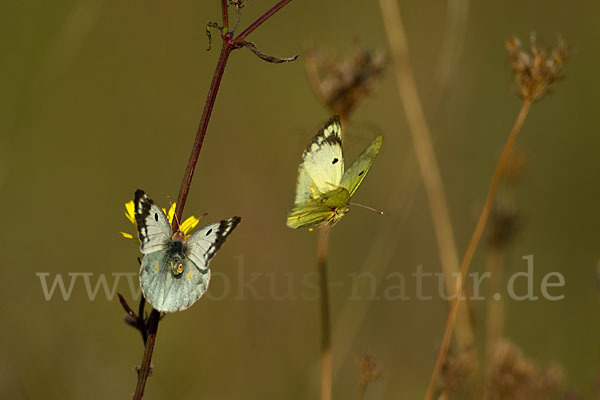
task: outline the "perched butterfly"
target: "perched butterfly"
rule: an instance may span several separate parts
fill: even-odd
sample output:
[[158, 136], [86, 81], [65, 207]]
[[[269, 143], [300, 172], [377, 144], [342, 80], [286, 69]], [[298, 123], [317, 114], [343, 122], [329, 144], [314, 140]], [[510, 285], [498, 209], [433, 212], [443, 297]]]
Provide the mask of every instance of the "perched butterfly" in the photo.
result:
[[287, 217], [287, 225], [292, 228], [312, 227], [327, 224], [333, 225], [339, 221], [348, 210], [349, 201], [363, 180], [373, 163], [382, 145], [382, 136], [378, 136], [362, 153], [356, 161], [344, 173], [344, 162], [342, 153], [341, 126], [339, 118], [334, 115], [313, 138], [303, 153], [303, 161], [299, 169], [294, 207]]
[[151, 198], [141, 190], [137, 190], [134, 199], [136, 223], [143, 256], [140, 272], [140, 284], [145, 297], [154, 309], [163, 312], [173, 312], [187, 309], [204, 294], [207, 289], [210, 277], [209, 261], [240, 221], [241, 217], [235, 217], [205, 226], [187, 238], [180, 230], [173, 234], [168, 220], [162, 209], [153, 202]]

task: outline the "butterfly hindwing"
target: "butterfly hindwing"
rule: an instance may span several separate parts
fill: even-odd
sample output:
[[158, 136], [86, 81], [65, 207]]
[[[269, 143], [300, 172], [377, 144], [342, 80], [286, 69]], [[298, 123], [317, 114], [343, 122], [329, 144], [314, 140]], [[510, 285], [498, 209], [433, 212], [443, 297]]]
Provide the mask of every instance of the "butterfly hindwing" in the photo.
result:
[[331, 216], [331, 210], [323, 204], [314, 200], [310, 200], [294, 207], [287, 217], [287, 226], [294, 229], [321, 225], [321, 224], [326, 223]]
[[326, 223], [335, 224], [343, 215], [347, 210], [347, 206], [350, 196], [348, 192], [345, 188], [340, 187], [321, 195], [317, 198], [308, 200], [302, 204], [296, 205], [288, 215], [287, 220], [287, 225], [294, 229], [313, 226], [317, 226]]
[[190, 236], [187, 241], [187, 249], [188, 247], [187, 257], [198, 267], [200, 271], [208, 270], [208, 265], [210, 260], [221, 246], [227, 237], [239, 223], [242, 219], [239, 217], [232, 218], [208, 225], [200, 229]]
[[172, 230], [167, 218], [161, 208], [156, 205], [150, 197], [141, 190], [138, 189], [135, 193], [134, 206], [135, 204], [135, 216], [139, 239], [141, 243], [140, 249], [143, 254], [151, 253], [163, 249], [172, 236]]
[[351, 197], [354, 194], [372, 166], [377, 155], [382, 145], [383, 137], [380, 135], [369, 145], [346, 171], [341, 180], [340, 186], [345, 188], [349, 193]]
[[161, 312], [172, 312], [181, 311], [187, 309], [203, 295], [207, 289], [210, 279], [210, 270], [206, 269], [203, 271], [199, 270], [193, 262], [188, 259], [184, 259], [183, 264], [183, 273], [179, 275], [173, 274], [169, 268], [168, 263], [168, 254], [162, 250], [145, 255], [142, 264], [140, 274], [140, 281], [144, 296], [153, 308]]
[[313, 197], [315, 193], [325, 193], [333, 189], [338, 186], [344, 172], [344, 163], [342, 151], [341, 132], [341, 125], [338, 117], [334, 116], [329, 120], [313, 138], [303, 153], [303, 162], [300, 166], [297, 186], [295, 204], [299, 204]]

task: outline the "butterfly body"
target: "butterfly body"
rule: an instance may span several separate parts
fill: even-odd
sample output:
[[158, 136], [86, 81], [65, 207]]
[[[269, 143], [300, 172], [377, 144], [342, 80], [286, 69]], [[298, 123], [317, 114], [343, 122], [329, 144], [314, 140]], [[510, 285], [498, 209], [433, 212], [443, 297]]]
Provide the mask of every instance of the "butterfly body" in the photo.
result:
[[166, 258], [169, 269], [173, 275], [177, 277], [183, 273], [184, 265], [184, 261], [186, 257], [188, 250], [185, 244], [185, 238], [181, 239], [175, 233], [166, 246]]
[[378, 136], [363, 152], [348, 170], [344, 171], [341, 136], [341, 125], [338, 117], [334, 115], [312, 139], [303, 154], [303, 162], [299, 168], [295, 202], [294, 207], [287, 217], [287, 225], [292, 228], [314, 227], [326, 224], [335, 225], [349, 210], [348, 205], [351, 198], [366, 175], [379, 151], [382, 143], [382, 136]]
[[226, 238], [230, 234], [240, 221], [239, 216], [204, 226], [187, 238], [182, 232], [178, 231], [173, 234], [167, 218], [163, 211], [143, 191], [137, 190], [135, 196], [135, 215], [141, 244], [140, 249], [144, 256], [142, 260], [140, 271], [140, 285], [146, 299], [154, 309], [163, 312], [173, 312], [187, 309], [204, 294], [208, 287], [210, 276], [209, 262]]

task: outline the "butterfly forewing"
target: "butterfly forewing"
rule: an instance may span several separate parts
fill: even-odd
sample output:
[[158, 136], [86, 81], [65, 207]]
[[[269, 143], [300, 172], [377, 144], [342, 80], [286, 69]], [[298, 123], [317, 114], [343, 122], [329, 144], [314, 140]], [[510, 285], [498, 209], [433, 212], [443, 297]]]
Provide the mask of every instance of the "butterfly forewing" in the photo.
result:
[[344, 187], [349, 193], [351, 197], [354, 194], [372, 166], [377, 155], [381, 147], [383, 136], [378, 136], [361, 154], [357, 159], [344, 174], [341, 180], [340, 186]]
[[138, 189], [135, 194], [135, 216], [139, 239], [141, 243], [140, 249], [143, 254], [151, 253], [163, 249], [172, 236], [172, 231], [167, 218], [161, 208], [156, 205], [151, 198], [142, 191]]
[[242, 219], [239, 217], [235, 217], [208, 225], [200, 229], [188, 238], [187, 243], [187, 247], [188, 251], [187, 256], [201, 271], [206, 271], [210, 260], [222, 245], [227, 237], [239, 223]]
[[314, 197], [314, 192], [325, 193], [333, 189], [339, 185], [344, 171], [344, 163], [342, 151], [341, 134], [341, 125], [338, 117], [334, 115], [313, 138], [303, 153], [304, 162], [300, 165], [295, 204], [298, 204]]

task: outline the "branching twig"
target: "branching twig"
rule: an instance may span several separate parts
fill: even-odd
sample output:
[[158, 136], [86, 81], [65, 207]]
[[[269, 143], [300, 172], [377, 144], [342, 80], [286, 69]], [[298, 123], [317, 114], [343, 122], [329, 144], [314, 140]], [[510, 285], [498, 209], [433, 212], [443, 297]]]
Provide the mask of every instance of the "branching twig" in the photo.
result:
[[234, 37], [234, 32], [227, 31], [228, 27], [227, 0], [221, 0], [222, 8], [224, 11], [223, 18], [224, 28], [222, 34], [222, 46], [219, 58], [209, 90], [199, 125], [193, 147], [180, 189], [178, 197], [174, 221], [174, 231], [178, 228], [177, 221], [181, 219], [194, 172], [204, 139], [221, 80], [223, 75], [228, 58], [232, 51], [240, 47], [245, 38], [275, 13], [292, 0], [282, 0], [255, 21], [239, 35]]
[[[222, 45], [218, 61], [208, 93], [191, 153], [178, 196], [176, 211], [176, 216], [173, 220], [173, 232], [179, 229], [178, 223], [181, 219], [195, 169], [202, 146], [212, 111], [228, 59], [232, 51], [241, 47], [246, 37], [291, 0], [282, 0], [255, 21], [238, 36], [234, 36], [234, 32], [229, 32], [228, 7], [228, 0], [221, 0], [223, 26], [221, 30]], [[133, 399], [138, 400], [142, 398], [146, 382], [151, 370], [151, 360], [161, 313], [153, 309], [141, 333], [147, 332], [144, 355], [141, 366], [138, 372], [138, 381]], [[126, 310], [131, 317], [132, 310], [127, 305]], [[144, 317], [138, 314], [138, 319]], [[143, 313], [143, 308], [139, 314]]]

